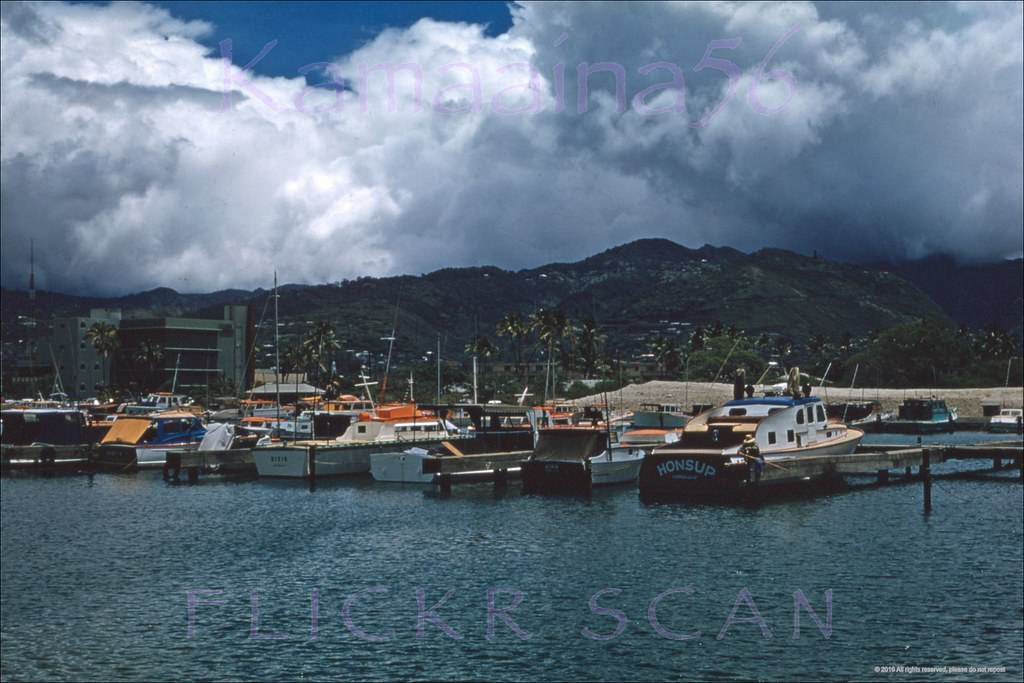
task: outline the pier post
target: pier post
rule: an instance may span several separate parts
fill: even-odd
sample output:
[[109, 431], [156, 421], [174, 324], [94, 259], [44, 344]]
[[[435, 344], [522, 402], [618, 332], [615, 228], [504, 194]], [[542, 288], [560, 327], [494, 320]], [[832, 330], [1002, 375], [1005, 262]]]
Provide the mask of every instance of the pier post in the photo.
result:
[[993, 456], [993, 470], [1002, 470], [1002, 458], [998, 456]]
[[168, 451], [165, 457], [165, 461], [162, 472], [164, 481], [170, 479], [174, 481], [178, 481], [180, 476], [181, 462], [181, 454], [173, 451]]
[[315, 487], [316, 475], [316, 445], [311, 445], [307, 447], [308, 467], [308, 471], [311, 491]]
[[197, 484], [199, 477], [199, 471], [198, 467], [189, 467], [187, 474], [189, 484]]
[[908, 465], [905, 469], [905, 475], [908, 479], [912, 476], [912, 467]]
[[879, 469], [878, 472], [878, 484], [883, 485], [888, 483], [889, 477], [889, 471], [886, 469]]
[[495, 471], [494, 486], [495, 490], [503, 489], [507, 488], [507, 470], [503, 468]]
[[931, 449], [924, 448], [922, 454], [921, 475], [923, 483], [923, 504], [925, 513], [930, 513], [932, 508], [931, 501], [931, 488], [930, 461]]
[[450, 496], [452, 489], [452, 478], [450, 474], [441, 474], [439, 477], [440, 491], [443, 496]]

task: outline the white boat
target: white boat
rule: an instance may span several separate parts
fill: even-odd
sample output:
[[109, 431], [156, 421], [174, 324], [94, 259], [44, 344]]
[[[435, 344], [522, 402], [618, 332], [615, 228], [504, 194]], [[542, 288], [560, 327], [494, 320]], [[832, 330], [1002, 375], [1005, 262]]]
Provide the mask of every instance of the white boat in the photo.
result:
[[130, 415], [145, 415], [153, 413], [174, 410], [181, 410], [193, 404], [193, 400], [188, 396], [166, 392], [158, 392], [149, 394], [138, 403], [131, 403], [125, 404], [123, 413]]
[[[821, 401], [818, 397], [795, 398], [785, 396], [731, 400], [721, 407], [707, 411], [693, 418], [682, 431], [678, 442], [655, 448], [645, 459], [639, 476], [640, 494], [652, 496], [694, 496], [732, 494], [752, 487], [792, 483], [805, 480], [806, 476], [786, 478], [784, 467], [775, 462], [794, 458], [853, 453], [865, 433], [837, 421], [828, 419]], [[754, 462], [739, 451], [746, 436], [752, 436], [767, 468], [774, 468], [772, 475], [761, 481]], [[834, 475], [824, 467], [818, 476], [827, 477]]]
[[424, 417], [408, 420], [380, 419], [376, 417], [351, 423], [343, 435], [333, 440], [283, 442], [255, 448], [253, 456], [260, 477], [306, 478], [313, 474], [318, 477], [363, 474], [371, 472], [371, 455], [416, 446], [426, 448], [439, 446], [442, 441], [473, 438], [459, 433], [455, 426], [441, 419]]
[[636, 481], [646, 453], [642, 448], [621, 445], [612, 447], [599, 454], [590, 457], [591, 482], [592, 486], [619, 484], [632, 482]]
[[370, 456], [370, 468], [371, 474], [376, 481], [396, 483], [414, 483], [431, 484], [436, 476], [432, 473], [423, 474], [423, 462], [430, 457], [434, 457], [429, 450], [419, 447], [412, 447], [402, 451], [375, 453]]
[[1024, 419], [1024, 409], [1018, 408], [1002, 408], [998, 414], [991, 417], [988, 424], [988, 430], [992, 432], [1015, 432], [1020, 433]]

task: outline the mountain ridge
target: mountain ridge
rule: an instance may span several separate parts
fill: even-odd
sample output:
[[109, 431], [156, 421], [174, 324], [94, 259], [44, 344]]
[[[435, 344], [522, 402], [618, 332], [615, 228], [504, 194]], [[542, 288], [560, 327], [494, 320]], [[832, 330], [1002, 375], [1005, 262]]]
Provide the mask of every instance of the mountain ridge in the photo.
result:
[[[717, 321], [751, 333], [795, 337], [857, 335], [920, 319], [939, 319], [951, 324], [954, 318], [910, 278], [914, 276], [932, 289], [951, 280], [949, 263], [943, 266], [944, 277], [930, 277], [930, 266], [908, 266], [904, 277], [891, 266], [851, 264], [768, 247], [747, 255], [733, 248], [705, 245], [695, 250], [660, 237], [621, 244], [575, 262], [547, 264], [514, 272], [489, 265], [442, 269], [418, 276], [362, 277], [333, 284], [307, 285], [290, 284], [279, 287], [279, 311], [289, 333], [299, 335], [306, 320], [331, 319], [347, 346], [371, 348], [395, 328], [405, 349], [432, 348], [438, 333], [449, 339], [448, 346], [462, 346], [474, 333], [494, 337], [497, 323], [508, 312], [526, 316], [540, 307], [560, 307], [573, 322], [592, 317], [613, 346], [626, 352], [644, 348], [654, 334], [676, 333]], [[267, 310], [269, 291], [228, 289], [206, 294], [184, 294], [162, 287], [121, 297], [105, 298], [38, 292], [33, 305], [25, 291], [2, 289], [5, 341], [20, 315], [40, 318], [88, 314], [90, 308], [123, 308], [125, 317], [198, 315], [218, 317], [223, 304], [248, 304], [255, 319]], [[990, 294], [1012, 280], [1014, 270], [989, 283], [977, 267], [963, 280]], [[966, 291], [943, 300], [957, 302], [971, 295]], [[1014, 319], [1012, 305], [1002, 319]]]

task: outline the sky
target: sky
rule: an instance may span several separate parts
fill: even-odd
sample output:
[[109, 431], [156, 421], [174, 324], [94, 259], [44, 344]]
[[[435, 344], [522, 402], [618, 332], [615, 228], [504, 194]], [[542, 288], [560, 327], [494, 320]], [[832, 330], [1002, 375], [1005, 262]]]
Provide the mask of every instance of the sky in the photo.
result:
[[32, 249], [37, 289], [108, 297], [166, 286], [184, 293], [271, 286], [275, 271], [281, 282], [315, 284], [480, 264], [516, 269], [582, 258], [639, 238], [663, 237], [690, 247], [728, 245], [747, 253], [773, 246], [848, 261], [898, 260], [948, 252], [966, 263], [1020, 257], [1024, 243], [1024, 27], [1021, 3], [614, 3], [497, 2], [1, 3], [0, 9], [0, 278], [4, 287], [26, 289]]

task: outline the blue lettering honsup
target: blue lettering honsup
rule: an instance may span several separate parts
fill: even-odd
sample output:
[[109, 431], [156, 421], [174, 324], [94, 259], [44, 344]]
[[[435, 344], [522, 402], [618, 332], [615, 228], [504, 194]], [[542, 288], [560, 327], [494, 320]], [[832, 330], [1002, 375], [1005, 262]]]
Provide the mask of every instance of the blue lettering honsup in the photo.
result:
[[717, 470], [715, 466], [707, 462], [690, 458], [665, 460], [656, 466], [656, 472], [659, 477], [682, 478], [697, 478], [694, 475], [710, 478], [717, 476]]

